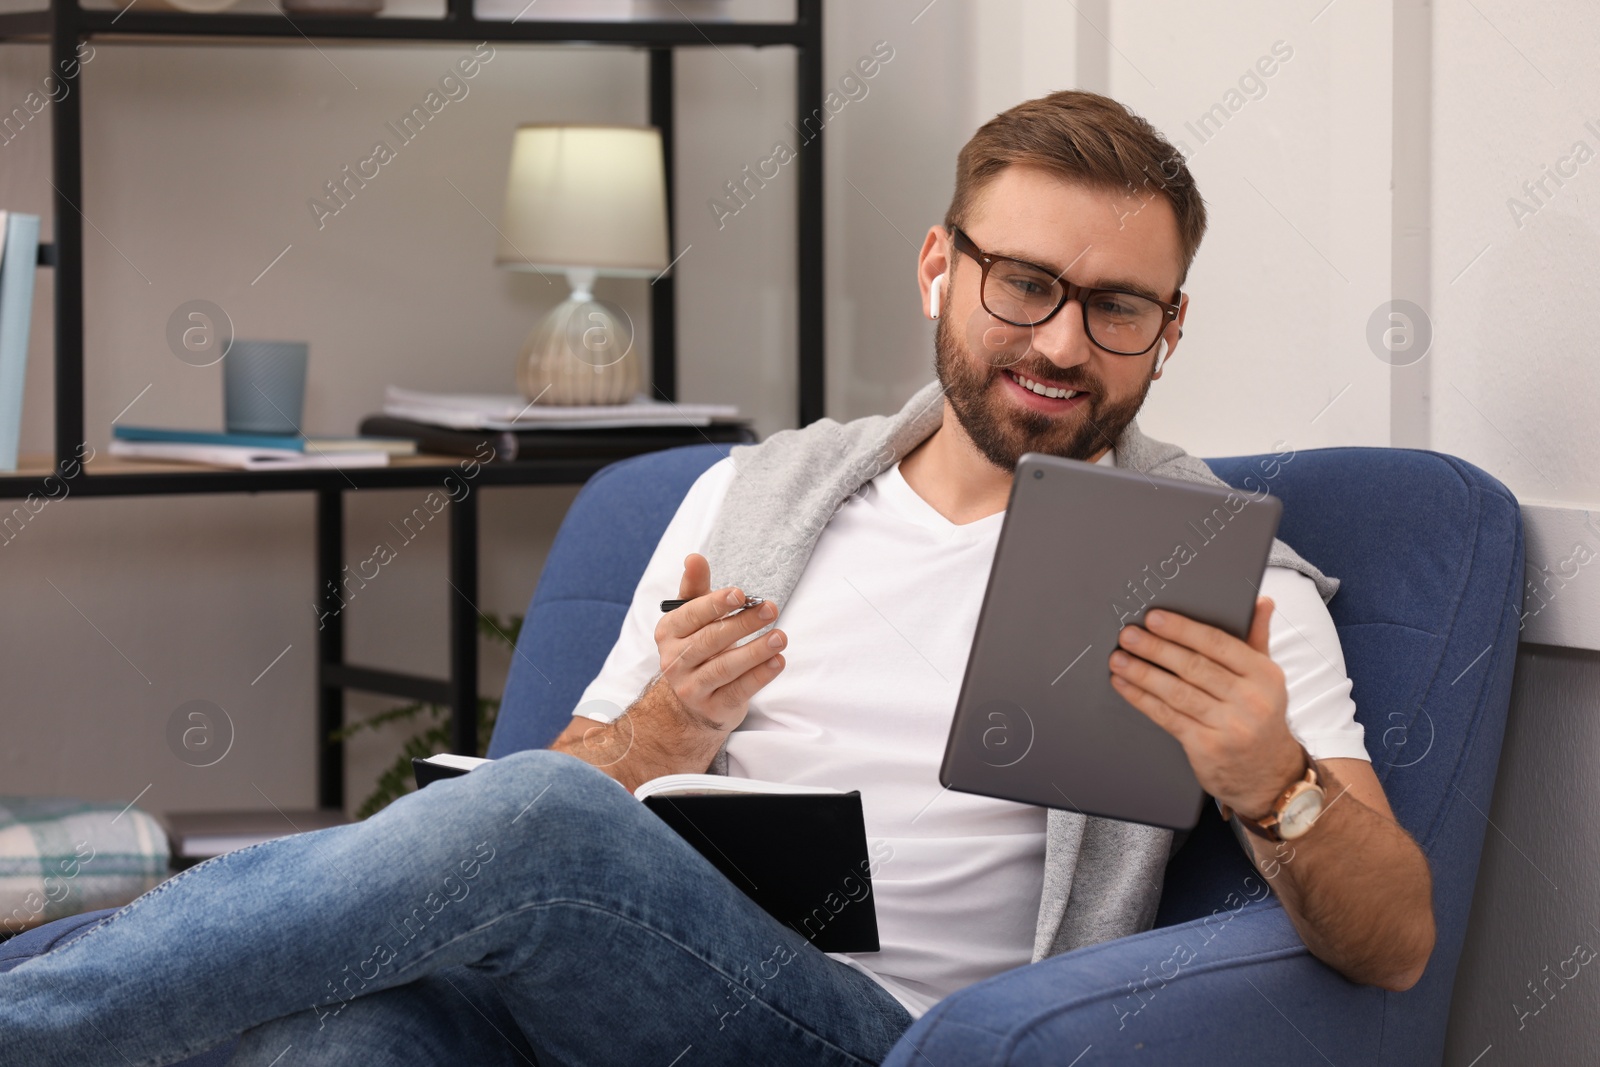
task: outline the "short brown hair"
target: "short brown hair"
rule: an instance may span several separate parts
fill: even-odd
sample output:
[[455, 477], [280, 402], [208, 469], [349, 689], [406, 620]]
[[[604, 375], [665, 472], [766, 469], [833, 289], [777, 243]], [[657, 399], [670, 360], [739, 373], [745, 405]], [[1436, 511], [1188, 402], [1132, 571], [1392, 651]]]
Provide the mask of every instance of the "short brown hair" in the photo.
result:
[[1118, 102], [1100, 94], [1078, 90], [1065, 90], [1019, 104], [993, 117], [978, 129], [958, 154], [955, 190], [944, 221], [946, 229], [963, 225], [978, 194], [1008, 165], [1033, 165], [1067, 179], [1134, 194], [1143, 189], [1161, 192], [1173, 208], [1178, 228], [1182, 259], [1179, 286], [1183, 284], [1205, 231], [1207, 211], [1183, 156], [1151, 124]]

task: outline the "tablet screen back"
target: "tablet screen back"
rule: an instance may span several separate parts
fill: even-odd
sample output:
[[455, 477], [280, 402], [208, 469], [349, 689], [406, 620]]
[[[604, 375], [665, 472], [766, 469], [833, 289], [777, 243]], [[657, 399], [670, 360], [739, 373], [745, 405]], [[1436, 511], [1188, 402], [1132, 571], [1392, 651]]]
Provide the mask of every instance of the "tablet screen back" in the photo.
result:
[[1147, 608], [1162, 607], [1245, 638], [1282, 508], [1274, 497], [1028, 452], [1019, 460], [940, 774], [941, 784], [961, 791], [1183, 830], [1197, 822], [1203, 795], [1179, 743], [1111, 688], [1108, 660], [1123, 624], [1142, 623]]

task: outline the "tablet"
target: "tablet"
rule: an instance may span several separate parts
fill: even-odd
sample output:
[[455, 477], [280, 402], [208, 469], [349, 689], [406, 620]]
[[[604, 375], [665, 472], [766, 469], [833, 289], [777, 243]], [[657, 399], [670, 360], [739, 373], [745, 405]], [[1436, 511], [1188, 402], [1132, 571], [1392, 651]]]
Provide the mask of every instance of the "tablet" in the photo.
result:
[[1029, 452], [1018, 463], [938, 780], [949, 789], [1179, 830], [1195, 826], [1204, 796], [1180, 743], [1112, 689], [1108, 661], [1122, 625], [1142, 622], [1146, 610], [1157, 605], [1245, 639], [1281, 512], [1281, 503], [1264, 492], [1251, 493]]

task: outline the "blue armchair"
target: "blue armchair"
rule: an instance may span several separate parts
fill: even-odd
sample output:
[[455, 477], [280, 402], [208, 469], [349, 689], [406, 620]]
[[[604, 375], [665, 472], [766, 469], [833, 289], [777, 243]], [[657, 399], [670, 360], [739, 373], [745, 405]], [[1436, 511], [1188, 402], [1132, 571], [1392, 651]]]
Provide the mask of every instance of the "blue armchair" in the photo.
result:
[[[1309, 954], [1283, 911], [1212, 808], [1169, 865], [1155, 929], [1072, 952], [998, 975], [949, 996], [914, 1024], [884, 1062], [892, 1067], [1069, 1064], [1092, 1046], [1094, 1064], [1182, 1062], [1199, 1065], [1305, 1062], [1411, 1065], [1440, 1062], [1456, 965], [1461, 952], [1507, 711], [1521, 605], [1523, 545], [1518, 505], [1501, 483], [1466, 462], [1433, 452], [1339, 448], [1298, 452], [1267, 484], [1285, 502], [1282, 539], [1343, 583], [1332, 604], [1369, 750], [1399, 821], [1415, 836], [1432, 864], [1438, 938], [1425, 978], [1403, 994], [1352, 984]], [[703, 444], [630, 458], [601, 470], [581, 491], [559, 532], [531, 603], [490, 750], [492, 757], [546, 745], [559, 733], [612, 645], [647, 559], [688, 486], [724, 449]], [[54, 922], [0, 945], [0, 971], [86, 930], [109, 911]], [[1255, 456], [1207, 461], [1219, 476], [1237, 486], [1262, 477]], [[226, 1048], [187, 1061], [192, 1067], [222, 1063]]]

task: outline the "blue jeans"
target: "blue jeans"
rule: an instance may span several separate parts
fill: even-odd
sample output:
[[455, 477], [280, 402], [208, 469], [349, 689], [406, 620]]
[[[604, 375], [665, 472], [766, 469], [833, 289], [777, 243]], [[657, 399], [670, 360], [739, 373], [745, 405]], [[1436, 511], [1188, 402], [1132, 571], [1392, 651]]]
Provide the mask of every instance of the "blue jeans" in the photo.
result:
[[290, 1067], [313, 1064], [642, 1065], [650, 1066], [878, 1064], [913, 1020], [900, 1004], [867, 976], [831, 958], [761, 909], [613, 779], [574, 756], [543, 750], [520, 752], [405, 797], [361, 823], [294, 835], [217, 857], [170, 878], [76, 940], [0, 975], [0, 1065], [140, 1067], [171, 1063], [244, 1034], [231, 1064]]

